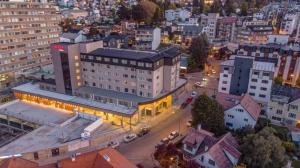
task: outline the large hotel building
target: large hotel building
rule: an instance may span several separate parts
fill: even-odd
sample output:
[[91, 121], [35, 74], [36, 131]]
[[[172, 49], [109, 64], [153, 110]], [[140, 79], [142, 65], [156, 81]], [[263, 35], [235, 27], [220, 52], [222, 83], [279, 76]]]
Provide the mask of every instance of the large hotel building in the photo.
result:
[[50, 49], [50, 44], [58, 42], [59, 40], [60, 29], [58, 25], [60, 18], [52, 4], [46, 2], [21, 0], [8, 0], [4, 1], [0, 1], [0, 89], [7, 86], [12, 82], [34, 71], [47, 64], [51, 64]]
[[68, 110], [71, 111], [77, 111], [91, 114], [102, 117], [107, 120], [111, 120], [120, 124], [134, 124], [145, 118], [151, 118], [161, 113], [171, 111], [172, 105], [177, 101], [179, 96], [184, 90], [186, 80], [179, 78], [180, 64], [180, 60], [181, 54], [177, 48], [171, 47], [156, 51], [144, 51], [120, 49], [108, 48], [103, 48], [102, 42], [91, 42], [87, 43], [79, 43], [75, 44], [69, 43], [56, 43], [51, 46], [51, 52], [53, 60], [55, 79], [49, 79], [36, 83], [30, 83], [13, 88], [16, 97], [22, 100]]

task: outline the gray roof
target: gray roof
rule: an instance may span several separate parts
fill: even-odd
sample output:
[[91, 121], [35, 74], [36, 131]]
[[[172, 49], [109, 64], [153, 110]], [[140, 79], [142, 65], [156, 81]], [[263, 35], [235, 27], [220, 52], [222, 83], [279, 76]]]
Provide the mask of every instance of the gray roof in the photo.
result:
[[171, 58], [176, 56], [180, 54], [179, 50], [177, 48], [173, 47], [168, 47], [170, 48], [166, 48], [159, 51], [150, 51], [130, 50], [126, 49], [108, 48], [100, 48], [93, 51], [89, 53], [85, 53], [88, 55], [100, 56], [116, 58], [121, 58], [134, 60], [147, 61], [157, 61], [165, 57], [169, 57]]
[[295, 100], [300, 99], [300, 89], [291, 87], [291, 86], [286, 85], [274, 84], [273, 83], [271, 91], [271, 95], [272, 97], [281, 96], [288, 97], [288, 102], [291, 102]]
[[74, 33], [63, 33], [62, 36], [63, 38], [72, 39], [76, 39], [79, 35], [80, 34]]

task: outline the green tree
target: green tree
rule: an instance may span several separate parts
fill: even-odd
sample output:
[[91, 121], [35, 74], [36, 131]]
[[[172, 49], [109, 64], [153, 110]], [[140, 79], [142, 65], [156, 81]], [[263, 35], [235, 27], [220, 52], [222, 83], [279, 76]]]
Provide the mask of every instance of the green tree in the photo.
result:
[[274, 78], [274, 83], [278, 84], [282, 84], [283, 83], [283, 79], [282, 76], [278, 76]]
[[117, 14], [121, 21], [122, 20], [129, 20], [131, 17], [131, 9], [126, 7], [127, 6], [121, 5], [117, 12]]
[[192, 117], [193, 121], [192, 122], [193, 126], [198, 126], [196, 125], [201, 124], [201, 127], [216, 134], [217, 135], [221, 135], [225, 132], [224, 117], [224, 111], [222, 107], [216, 100], [210, 98], [205, 94], [203, 94], [196, 98], [196, 99], [192, 106]]
[[[206, 34], [201, 34], [200, 36], [192, 39], [191, 45], [189, 49], [189, 50], [191, 54], [191, 61], [194, 61], [195, 65], [195, 67], [189, 67], [191, 70], [195, 70], [194, 68], [203, 70], [205, 64], [207, 61], [209, 49], [209, 43]], [[188, 66], [192, 65], [190, 64], [188, 64]]]
[[227, 15], [230, 15], [231, 13], [235, 13], [235, 8], [234, 8], [232, 0], [226, 0], [225, 4], [224, 5], [225, 11]]
[[240, 8], [241, 12], [240, 10], [242, 16], [247, 16], [248, 7], [247, 3], [243, 2]]
[[91, 36], [99, 34], [99, 30], [95, 27], [90, 27], [89, 32], [89, 36]]
[[133, 19], [139, 22], [142, 22], [146, 20], [147, 16], [147, 15], [142, 5], [140, 4], [133, 6], [132, 9], [132, 15]]
[[299, 87], [300, 87], [300, 76], [296, 81], [296, 86]]
[[242, 162], [243, 163], [244, 163], [249, 167], [254, 167], [275, 168], [280, 168], [287, 164], [287, 158], [285, 154], [285, 149], [282, 145], [282, 141], [277, 137], [274, 135], [275, 131], [273, 128], [269, 127], [265, 127], [265, 128], [255, 134], [250, 134], [246, 136], [243, 140], [243, 144], [241, 146], [241, 152], [243, 153]]
[[162, 21], [162, 16], [163, 18], [162, 13], [159, 7], [157, 7], [154, 14], [152, 19], [152, 23], [157, 25], [158, 24]]
[[68, 18], [65, 19], [59, 23], [59, 26], [62, 27], [63, 32], [67, 32], [75, 26], [75, 24], [73, 20], [74, 19]]
[[221, 4], [220, 0], [215, 0], [211, 6], [210, 8], [210, 12], [213, 13], [220, 13], [221, 11]]

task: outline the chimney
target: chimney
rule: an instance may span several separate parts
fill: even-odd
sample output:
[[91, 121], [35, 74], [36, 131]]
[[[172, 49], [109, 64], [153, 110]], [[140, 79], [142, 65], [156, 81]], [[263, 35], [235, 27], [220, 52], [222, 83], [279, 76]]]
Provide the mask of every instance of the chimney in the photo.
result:
[[199, 132], [202, 128], [201, 129], [201, 124], [199, 124], [197, 125], [197, 129]]

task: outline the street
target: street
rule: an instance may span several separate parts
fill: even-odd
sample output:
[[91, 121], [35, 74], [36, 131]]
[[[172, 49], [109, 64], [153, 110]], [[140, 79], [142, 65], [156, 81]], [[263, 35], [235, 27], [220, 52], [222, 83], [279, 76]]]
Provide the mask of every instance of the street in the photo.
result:
[[[165, 120], [159, 124], [152, 127], [150, 133], [144, 136], [145, 137], [138, 138], [132, 142], [127, 144], [122, 144], [118, 149], [123, 155], [134, 163], [143, 165], [146, 168], [150, 168], [154, 167], [156, 163], [153, 159], [152, 155], [155, 150], [155, 145], [162, 139], [166, 137], [173, 131], [179, 131], [183, 136], [187, 133], [188, 129], [186, 124], [189, 119], [191, 119], [191, 115], [190, 111], [191, 109], [191, 105], [189, 105], [184, 109], [180, 109]], [[216, 76], [212, 76], [206, 77], [207, 79], [206, 85], [202, 88], [195, 89], [193, 86], [195, 82], [201, 81], [203, 77], [203, 73], [194, 73], [192, 74], [187, 74], [188, 83], [186, 87], [188, 92], [184, 93], [181, 97], [180, 103], [181, 102], [185, 101], [188, 96], [190, 96], [191, 92], [194, 90], [198, 92], [198, 95], [205, 92], [211, 97], [214, 93], [214, 89], [217, 89], [218, 83]]]

